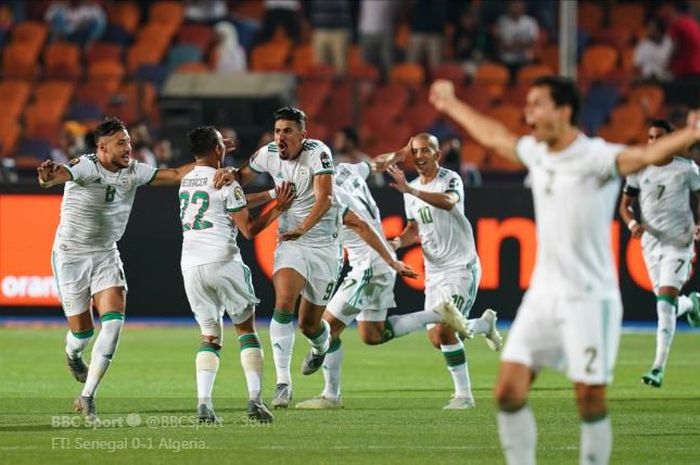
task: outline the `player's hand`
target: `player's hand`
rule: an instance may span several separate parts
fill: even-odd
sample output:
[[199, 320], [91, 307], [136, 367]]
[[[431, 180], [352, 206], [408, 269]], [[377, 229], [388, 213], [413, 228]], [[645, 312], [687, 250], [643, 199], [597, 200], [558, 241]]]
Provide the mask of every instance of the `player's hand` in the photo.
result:
[[53, 160], [48, 159], [43, 162], [40, 165], [37, 169], [39, 183], [42, 184], [48, 183], [54, 179], [59, 168], [59, 166], [55, 164]]
[[401, 248], [401, 241], [400, 237], [396, 237], [388, 241], [390, 245], [395, 251]]
[[225, 148], [225, 153], [229, 153], [235, 151], [237, 148], [236, 143], [233, 139], [229, 138], [223, 138], [223, 140]]
[[395, 270], [399, 275], [413, 279], [417, 279], [420, 275], [412, 269], [409, 265], [407, 265], [401, 261], [396, 260], [390, 264], [391, 268]]
[[217, 169], [213, 179], [215, 188], [219, 189], [225, 185], [230, 185], [234, 180], [238, 181], [238, 170], [229, 168], [221, 168]]
[[404, 172], [399, 168], [395, 166], [391, 166], [387, 168], [387, 172], [394, 181], [389, 185], [402, 193], [410, 193], [411, 189], [407, 182]]
[[279, 210], [284, 211], [288, 209], [291, 205], [295, 197], [295, 191], [293, 187], [293, 184], [285, 181], [279, 186], [275, 186], [276, 200], [276, 206]]
[[696, 241], [700, 241], [700, 224], [696, 224], [698, 225], [695, 225], [694, 234], [694, 240]]
[[292, 241], [296, 240], [304, 234], [304, 233], [305, 232], [298, 228], [295, 228], [279, 235], [279, 240], [282, 241]]
[[406, 145], [400, 149], [396, 152], [395, 163], [397, 163], [404, 162], [408, 157], [411, 153], [411, 146], [413, 138], [411, 137]]
[[[636, 224], [631, 228], [630, 232], [632, 237], [635, 238], [639, 238], [644, 234], [645, 230], [644, 226], [640, 224]], [[696, 230], [697, 232], [697, 227]]]
[[450, 80], [437, 80], [431, 85], [429, 97], [430, 102], [438, 111], [444, 111], [448, 104], [456, 100], [454, 85]]

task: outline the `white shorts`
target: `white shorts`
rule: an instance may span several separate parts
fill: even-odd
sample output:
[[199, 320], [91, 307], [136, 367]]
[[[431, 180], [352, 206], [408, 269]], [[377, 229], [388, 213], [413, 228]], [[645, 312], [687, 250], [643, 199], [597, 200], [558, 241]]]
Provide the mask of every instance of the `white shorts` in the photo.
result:
[[59, 251], [52, 251], [52, 267], [63, 309], [66, 317], [82, 314], [90, 309], [90, 303], [92, 296], [101, 291], [115, 287], [122, 287], [126, 292], [127, 288], [123, 266], [118, 249], [81, 254], [71, 254]]
[[303, 276], [306, 282], [301, 295], [314, 305], [325, 306], [333, 295], [342, 264], [342, 259], [339, 247], [315, 248], [300, 245], [292, 241], [281, 241], [277, 246], [274, 256], [273, 274], [284, 267], [293, 269]]
[[235, 261], [212, 263], [188, 268], [183, 271], [184, 286], [189, 303], [197, 321], [202, 327], [221, 320], [225, 311], [229, 316], [234, 324], [240, 324], [249, 319], [254, 314], [255, 306], [259, 301], [255, 295], [249, 268], [241, 261]]
[[554, 296], [550, 294], [527, 292], [523, 300], [509, 332], [502, 356], [502, 361], [518, 363], [526, 366], [536, 373], [545, 367], [551, 368], [565, 373], [572, 382], [590, 385], [604, 385], [612, 382], [622, 323], [622, 303], [619, 294], [606, 297], [598, 296], [572, 297]]
[[467, 319], [471, 309], [475, 301], [481, 276], [481, 269], [478, 259], [461, 269], [453, 269], [448, 271], [436, 273], [426, 273], [425, 296], [425, 310], [432, 310], [442, 301], [447, 297], [451, 297], [455, 305]]
[[348, 326], [356, 317], [358, 321], [385, 321], [388, 309], [396, 306], [394, 298], [394, 286], [397, 274], [393, 271], [374, 275], [371, 267], [363, 270], [351, 270], [340, 285], [337, 291], [327, 306], [327, 310], [336, 318]]
[[672, 287], [680, 290], [691, 275], [692, 268], [692, 264], [695, 254], [694, 247], [694, 243], [687, 247], [683, 247], [662, 243], [649, 233], [644, 233], [642, 240], [642, 245], [643, 255], [647, 270], [653, 286], [654, 293], [657, 294], [660, 287]]

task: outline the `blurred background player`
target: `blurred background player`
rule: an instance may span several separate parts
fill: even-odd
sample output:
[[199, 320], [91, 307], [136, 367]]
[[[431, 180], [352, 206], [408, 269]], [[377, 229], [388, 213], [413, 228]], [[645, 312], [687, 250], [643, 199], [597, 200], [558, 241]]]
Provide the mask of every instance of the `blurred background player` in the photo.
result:
[[[424, 256], [426, 280], [424, 312], [418, 312], [415, 316], [430, 315], [430, 310], [443, 306], [452, 307], [441, 314], [447, 324], [441, 324], [439, 319], [431, 321], [413, 318], [407, 319], [408, 327], [403, 327], [401, 319], [392, 325], [395, 334], [402, 334], [406, 331], [428, 324], [430, 342], [442, 351], [454, 383], [455, 393], [444, 409], [467, 409], [475, 406], [463, 344], [452, 329], [461, 327], [462, 336], [467, 337], [472, 333], [484, 335], [490, 347], [500, 351], [501, 337], [496, 328], [496, 313], [488, 308], [480, 318], [471, 320], [467, 326], [466, 320], [475, 300], [481, 274], [480, 264], [476, 252], [472, 228], [464, 212], [464, 189], [461, 177], [453, 171], [440, 167], [439, 160], [441, 154], [437, 137], [421, 132], [410, 141], [410, 153], [419, 176], [409, 184], [402, 170], [394, 166], [387, 167], [387, 171], [394, 181], [391, 186], [403, 194], [408, 225], [400, 235], [391, 241], [395, 249], [409, 246], [420, 242]], [[450, 315], [457, 315], [458, 321], [453, 320]]]
[[[690, 276], [695, 253], [694, 248], [700, 229], [694, 222], [689, 200], [691, 192], [700, 197], [700, 174], [697, 166], [693, 161], [673, 155], [668, 158], [627, 177], [619, 209], [619, 213], [634, 238], [641, 237], [644, 260], [651, 279], [656, 300], [658, 320], [656, 340], [656, 354], [651, 370], [642, 377], [643, 383], [655, 387], [661, 387], [670, 349], [675, 331], [677, 317], [686, 314], [691, 326], [700, 326], [700, 293], [694, 292], [687, 296], [679, 296], [679, 292]], [[665, 120], [653, 120], [648, 131], [648, 144], [653, 144], [674, 130], [671, 124]], [[639, 202], [641, 217], [640, 223], [635, 220], [633, 206], [635, 200]]]
[[628, 147], [585, 136], [576, 126], [580, 98], [574, 82], [564, 77], [544, 76], [534, 81], [527, 93], [525, 118], [533, 133], [519, 138], [498, 121], [486, 116], [455, 97], [453, 83], [441, 79], [431, 86], [430, 100], [436, 108], [454, 119], [472, 135], [476, 141], [508, 160], [525, 165], [531, 173], [537, 230], [537, 259], [530, 286], [519, 309], [504, 349], [495, 394], [499, 407], [498, 421], [501, 444], [508, 464], [534, 464], [537, 438], [534, 416], [526, 403], [533, 380], [542, 368], [548, 367], [564, 371], [573, 383], [581, 423], [580, 463], [590, 465], [608, 464], [612, 448], [612, 430], [606, 404], [606, 385], [612, 382], [622, 320], [622, 304], [610, 243], [610, 226], [620, 185], [618, 176], [631, 174], [684, 150], [700, 138], [700, 127], [697, 113], [688, 114], [688, 127], [644, 147]]
[[[43, 189], [66, 183], [61, 206], [60, 220], [52, 250], [52, 268], [69, 328], [66, 338], [66, 349], [68, 366], [75, 379], [85, 385], [80, 395], [75, 399], [74, 408], [92, 422], [97, 422], [94, 398], [97, 389], [115, 353], [124, 321], [127, 286], [122, 264], [116, 243], [124, 233], [138, 187], [146, 184], [159, 185], [177, 185], [183, 176], [191, 170], [193, 165], [189, 164], [176, 169], [158, 169], [130, 158], [131, 152], [130, 138], [124, 123], [110, 116], [94, 129], [97, 153], [84, 155], [74, 159], [68, 165], [58, 166], [51, 160], [44, 161], [38, 169], [38, 182]], [[101, 329], [93, 347], [89, 369], [85, 364], [81, 356], [95, 332], [91, 308], [93, 304], [100, 316]]]
[[250, 218], [245, 196], [237, 181], [218, 190], [213, 185], [213, 176], [222, 163], [227, 150], [221, 135], [213, 126], [202, 126], [189, 132], [190, 149], [196, 159], [194, 169], [182, 179], [179, 190], [180, 214], [183, 236], [181, 265], [186, 295], [202, 333], [202, 342], [196, 357], [196, 372], [198, 399], [198, 420], [204, 422], [217, 422], [213, 408], [212, 391], [219, 364], [220, 351], [223, 345], [223, 316], [225, 311], [234, 323], [240, 346], [240, 358], [248, 386], [249, 398], [247, 413], [249, 418], [264, 422], [272, 422], [272, 416], [261, 399], [263, 364], [263, 353], [254, 323], [255, 306], [259, 301], [255, 296], [250, 270], [243, 261], [236, 241], [238, 230], [248, 239], [260, 232], [279, 216], [291, 204], [292, 192], [288, 183], [279, 188], [275, 206], [257, 218]]
[[[295, 194], [291, 207], [280, 215], [278, 243], [274, 254], [273, 281], [275, 292], [275, 306], [270, 327], [270, 333], [277, 378], [277, 386], [271, 403], [274, 408], [287, 408], [292, 397], [290, 365], [294, 338], [293, 316], [300, 293], [299, 318], [300, 328], [311, 344], [311, 352], [302, 365], [302, 373], [311, 373], [320, 367], [330, 344], [330, 327], [322, 318], [323, 312], [334, 291], [342, 263], [339, 234], [340, 230], [340, 212], [333, 204], [333, 177], [335, 172], [330, 149], [321, 141], [306, 138], [306, 114], [295, 107], [283, 107], [274, 113], [274, 141], [260, 148], [240, 170], [221, 170], [217, 185], [232, 181], [235, 175], [243, 186], [261, 173], [269, 173], [278, 187], [284, 182], [292, 183]], [[265, 202], [272, 198], [269, 192], [256, 196], [256, 201]]]

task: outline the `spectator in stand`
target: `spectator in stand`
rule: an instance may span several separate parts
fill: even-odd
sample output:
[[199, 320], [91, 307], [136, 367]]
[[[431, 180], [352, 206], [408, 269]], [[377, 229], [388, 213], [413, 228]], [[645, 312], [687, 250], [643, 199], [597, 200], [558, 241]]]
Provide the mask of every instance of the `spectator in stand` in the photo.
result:
[[313, 30], [312, 41], [314, 52], [315, 61], [320, 64], [332, 65], [335, 69], [338, 76], [343, 76], [346, 72], [348, 51], [353, 23], [352, 24], [351, 6], [349, 0], [312, 0], [308, 3], [309, 11], [309, 17]]
[[228, 15], [228, 8], [227, 3], [223, 0], [187, 0], [185, 7], [185, 11], [184, 16], [186, 21], [209, 24], [214, 24], [220, 21], [225, 20]]
[[659, 18], [666, 24], [668, 32], [673, 44], [673, 49], [670, 66], [675, 81], [670, 85], [667, 94], [671, 103], [686, 103], [693, 107], [697, 107], [699, 103], [700, 85], [700, 25], [674, 2], [665, 2], [658, 11]]
[[168, 139], [157, 141], [154, 145], [153, 152], [155, 156], [157, 163], [157, 168], [166, 168], [170, 166], [173, 157], [172, 152], [172, 148], [171, 143]]
[[145, 123], [138, 123], [131, 126], [128, 131], [131, 139], [132, 153], [132, 157], [140, 162], [157, 167], [158, 163], [156, 158], [152, 150], [152, 138], [148, 128]]
[[525, 14], [526, 8], [525, 2], [521, 0], [510, 0], [507, 5], [507, 13], [499, 18], [495, 27], [494, 34], [498, 44], [498, 56], [501, 62], [508, 67], [513, 78], [520, 67], [533, 61], [534, 55], [534, 47], [539, 36], [539, 30], [537, 22], [534, 18]]
[[72, 159], [82, 155], [82, 146], [81, 141], [77, 138], [80, 136], [76, 132], [76, 125], [81, 126], [79, 123], [65, 123], [59, 133], [58, 145], [51, 150], [50, 155], [51, 158], [56, 164], [61, 165], [68, 163]]
[[467, 7], [462, 10], [456, 26], [453, 42], [454, 58], [465, 65], [465, 69], [470, 76], [474, 74], [483, 56], [484, 47], [486, 40], [486, 35], [484, 29], [480, 26], [478, 16], [472, 7]]
[[51, 28], [51, 40], [66, 40], [79, 44], [84, 47], [88, 47], [92, 42], [100, 38], [106, 29], [106, 14], [100, 5], [94, 1], [84, 0], [54, 1], [46, 11], [45, 19]]
[[216, 71], [220, 73], [243, 72], [247, 70], [246, 54], [244, 48], [240, 45], [236, 28], [229, 22], [222, 21], [216, 24], [214, 29], [216, 34], [216, 42], [212, 49], [212, 62]]
[[428, 66], [432, 69], [437, 68], [442, 61], [444, 32], [447, 21], [447, 3], [442, 1], [438, 2], [431, 0], [417, 0], [412, 10], [411, 29], [411, 33], [407, 50], [407, 61], [414, 63], [422, 63], [426, 59]]
[[670, 76], [668, 67], [673, 47], [671, 39], [665, 33], [666, 29], [664, 23], [656, 19], [652, 19], [647, 26], [647, 36], [640, 41], [635, 48], [633, 61], [637, 70], [637, 74], [643, 79], [647, 79], [663, 81], [668, 80]]
[[261, 31], [257, 43], [263, 43], [269, 41], [275, 34], [277, 28], [281, 28], [285, 30], [287, 36], [297, 45], [300, 41], [301, 20], [300, 16], [301, 4], [298, 0], [265, 0], [265, 14]]
[[359, 44], [362, 51], [363, 59], [368, 63], [375, 65], [379, 70], [384, 81], [393, 63], [394, 46], [393, 41], [393, 30], [394, 16], [396, 3], [392, 0], [361, 0], [359, 14], [358, 30], [359, 34]]

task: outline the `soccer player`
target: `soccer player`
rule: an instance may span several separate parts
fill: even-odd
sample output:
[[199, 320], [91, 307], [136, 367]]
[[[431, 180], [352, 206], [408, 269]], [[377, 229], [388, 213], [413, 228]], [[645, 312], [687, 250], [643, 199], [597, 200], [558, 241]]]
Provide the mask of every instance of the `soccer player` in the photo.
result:
[[291, 186], [284, 183], [277, 189], [276, 206], [255, 219], [250, 217], [242, 189], [235, 181], [219, 190], [213, 187], [213, 177], [227, 151], [221, 134], [213, 126], [202, 126], [189, 132], [190, 147], [196, 161], [194, 169], [182, 179], [179, 192], [183, 238], [181, 265], [185, 289], [190, 305], [201, 330], [202, 342], [196, 356], [196, 376], [198, 396], [198, 419], [202, 422], [217, 422], [211, 397], [215, 379], [219, 366], [219, 354], [223, 344], [223, 313], [228, 313], [236, 330], [240, 347], [240, 358], [247, 382], [249, 397], [247, 412], [249, 418], [263, 422], [271, 422], [273, 417], [261, 400], [261, 392], [263, 365], [263, 352], [254, 324], [255, 305], [259, 302], [254, 293], [250, 271], [243, 261], [236, 240], [239, 230], [248, 240], [265, 228], [290, 205], [293, 197]]
[[[655, 357], [651, 370], [641, 377], [644, 384], [659, 388], [663, 384], [664, 372], [676, 326], [676, 318], [685, 314], [691, 326], [700, 326], [700, 294], [694, 292], [687, 296], [679, 296], [679, 292], [689, 277], [694, 256], [694, 243], [700, 232], [700, 226], [695, 225], [689, 201], [690, 193], [700, 194], [700, 174], [697, 166], [692, 160], [672, 156], [627, 177], [619, 208], [619, 212], [634, 238], [641, 237], [644, 260], [653, 285], [658, 319]], [[667, 120], [653, 120], [648, 131], [648, 144], [652, 144], [674, 130]], [[633, 206], [635, 200], [639, 201], [641, 216], [640, 222], [635, 220]]]
[[562, 370], [573, 383], [581, 424], [580, 463], [589, 465], [608, 464], [612, 446], [612, 431], [606, 405], [606, 386], [612, 379], [622, 319], [622, 305], [610, 243], [610, 226], [620, 185], [619, 175], [628, 175], [681, 151], [700, 138], [697, 113], [689, 113], [687, 127], [644, 147], [628, 147], [585, 136], [575, 125], [579, 106], [579, 96], [574, 82], [567, 78], [546, 76], [536, 79], [528, 91], [525, 108], [525, 118], [533, 133], [519, 138], [499, 122], [480, 113], [455, 97], [453, 84], [440, 79], [432, 85], [430, 99], [434, 106], [458, 122], [479, 143], [506, 159], [524, 164], [530, 171], [536, 218], [538, 251], [532, 279], [505, 344], [495, 394], [500, 410], [498, 418], [500, 440], [508, 464], [535, 464], [536, 428], [534, 417], [527, 403], [527, 396], [536, 375], [544, 366]]
[[[116, 242], [122, 237], [130, 214], [137, 188], [143, 185], [177, 185], [183, 176], [192, 169], [192, 164], [173, 169], [157, 169], [130, 158], [131, 152], [130, 138], [124, 123], [110, 116], [97, 126], [94, 133], [98, 153], [83, 155], [60, 167], [48, 159], [38, 167], [38, 182], [43, 189], [66, 183], [61, 207], [60, 220], [52, 250], [52, 267], [69, 328], [65, 347], [69, 369], [77, 381], [85, 384], [80, 395], [75, 399], [74, 408], [92, 422], [97, 422], [94, 397], [101, 380], [108, 368], [116, 350], [124, 322], [127, 285]], [[89, 369], [85, 364], [81, 356], [95, 333], [91, 306], [97, 309], [101, 322], [101, 329], [93, 347]]]
[[[444, 320], [459, 324], [453, 330], [463, 331], [465, 326], [462, 315], [452, 306], [446, 306], [436, 300], [434, 311], [423, 311], [387, 317], [387, 309], [395, 307], [393, 290], [397, 273], [410, 277], [418, 277], [415, 272], [396, 260], [393, 250], [385, 240], [381, 239], [381, 247], [367, 248], [368, 241], [362, 234], [362, 229], [370, 228], [378, 238], [383, 238], [380, 213], [366, 183], [368, 177], [402, 160], [410, 150], [410, 145], [398, 152], [377, 156], [372, 161], [355, 164], [342, 163], [337, 166], [334, 192], [343, 209], [343, 244], [348, 252], [350, 271], [327, 307], [323, 317], [331, 326], [331, 344], [323, 365], [325, 386], [321, 395], [300, 403], [295, 407], [305, 409], [332, 409], [342, 407], [340, 379], [343, 351], [340, 333], [357, 318], [359, 332], [363, 342], [372, 345], [381, 344], [419, 329], [424, 329], [426, 324], [440, 323]], [[447, 319], [442, 315], [449, 312], [453, 312]]]
[[[287, 408], [292, 397], [290, 365], [294, 336], [293, 316], [300, 293], [299, 327], [311, 344], [311, 352], [302, 365], [302, 373], [314, 372], [322, 363], [330, 343], [330, 328], [321, 316], [334, 290], [341, 266], [341, 251], [339, 239], [340, 217], [339, 209], [333, 205], [333, 186], [334, 166], [330, 150], [323, 142], [306, 138], [306, 117], [303, 111], [293, 107], [284, 107], [274, 113], [274, 141], [258, 149], [249, 162], [238, 170], [220, 170], [214, 183], [218, 187], [237, 179], [244, 186], [260, 173], [269, 173], [277, 186], [286, 181], [293, 185], [295, 197], [290, 208], [280, 215], [278, 245], [275, 251], [272, 281], [275, 292], [275, 306], [270, 327], [270, 334], [277, 379], [275, 393], [270, 404], [275, 408]], [[264, 192], [256, 196], [256, 203], [271, 200], [271, 193]], [[251, 208], [256, 205], [250, 200]]]

